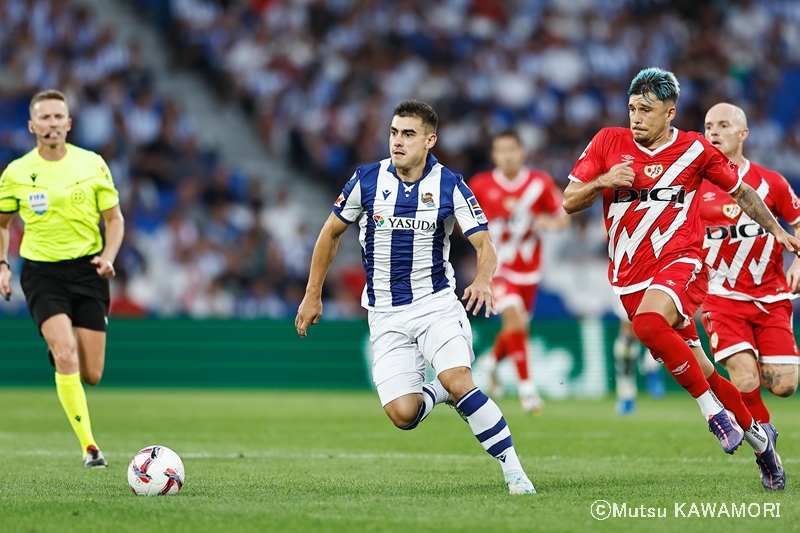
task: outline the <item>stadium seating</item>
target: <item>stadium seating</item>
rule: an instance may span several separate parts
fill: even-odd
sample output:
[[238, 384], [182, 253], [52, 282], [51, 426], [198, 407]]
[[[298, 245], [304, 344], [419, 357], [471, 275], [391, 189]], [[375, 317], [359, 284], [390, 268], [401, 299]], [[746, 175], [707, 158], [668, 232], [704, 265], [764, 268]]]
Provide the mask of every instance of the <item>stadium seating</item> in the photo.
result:
[[[251, 113], [264, 139], [264, 148], [314, 176], [333, 194], [357, 164], [385, 157], [385, 123], [392, 106], [401, 98], [416, 97], [431, 102], [441, 116], [437, 158], [466, 177], [489, 166], [487, 144], [493, 133], [514, 125], [530, 148], [533, 162], [563, 183], [577, 155], [601, 126], [626, 124], [625, 86], [637, 69], [654, 64], [675, 70], [683, 89], [676, 126], [685, 129], [701, 130], [704, 109], [722, 99], [743, 105], [750, 118], [749, 157], [784, 173], [791, 180], [800, 180], [800, 124], [793, 92], [800, 62], [796, 32], [800, 9], [795, 3], [775, 0], [726, 4], [620, 0], [499, 3], [488, 0], [431, 3], [420, 0], [400, 2], [311, 2], [191, 0], [125, 0], [135, 5], [168, 36], [179, 65], [202, 70], [221, 98], [236, 100]], [[0, 150], [0, 166], [31, 148], [32, 140], [25, 130], [28, 97], [36, 89], [57, 86], [69, 94], [76, 125], [71, 140], [106, 156], [122, 194], [129, 235], [120, 255], [118, 297], [135, 302], [146, 313], [162, 316], [292, 316], [302, 290], [315, 229], [302, 225], [302, 200], [221, 164], [218, 154], [198, 145], [191, 121], [178, 103], [154, 92], [152, 74], [136, 43], [120, 43], [77, 2], [0, 2]], [[561, 277], [545, 274], [544, 287], [555, 298], [541, 298], [544, 314], [607, 312], [606, 304], [575, 307]], [[565, 240], [589, 236], [588, 253], [595, 259], [603, 245], [601, 233], [583, 229], [600, 225], [594, 210], [573, 231], [552, 237], [549, 248], [569, 254]], [[343, 317], [360, 316], [353, 291], [331, 284], [325, 292]], [[454, 245], [454, 263], [470, 258], [469, 246]], [[562, 262], [557, 251], [547, 261]]]

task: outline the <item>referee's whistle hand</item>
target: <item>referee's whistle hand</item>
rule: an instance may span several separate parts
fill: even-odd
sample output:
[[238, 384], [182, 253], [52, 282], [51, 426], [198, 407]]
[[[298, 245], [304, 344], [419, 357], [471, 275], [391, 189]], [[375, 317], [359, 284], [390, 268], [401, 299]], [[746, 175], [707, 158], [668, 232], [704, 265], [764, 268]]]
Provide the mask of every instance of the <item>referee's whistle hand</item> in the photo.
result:
[[91, 264], [95, 265], [97, 273], [102, 279], [109, 279], [115, 276], [115, 270], [112, 262], [103, 258], [99, 256], [94, 256], [91, 261]]
[[5, 265], [0, 265], [0, 294], [4, 297], [6, 301], [10, 300], [10, 297], [13, 292], [10, 283], [11, 278], [12, 274], [9, 268]]

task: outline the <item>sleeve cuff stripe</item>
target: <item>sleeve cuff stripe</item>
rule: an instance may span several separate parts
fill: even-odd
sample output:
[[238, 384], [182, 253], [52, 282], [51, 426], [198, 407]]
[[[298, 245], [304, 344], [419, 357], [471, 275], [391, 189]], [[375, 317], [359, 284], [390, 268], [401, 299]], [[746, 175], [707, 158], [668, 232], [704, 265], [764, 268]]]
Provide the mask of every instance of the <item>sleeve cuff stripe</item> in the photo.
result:
[[583, 183], [581, 180], [571, 174], [568, 177], [569, 180], [574, 182]]
[[480, 225], [464, 232], [464, 235], [468, 237], [469, 236], [478, 231], [487, 231], [489, 228], [485, 225]]
[[729, 194], [730, 194], [739, 188], [743, 181], [741, 177], [739, 177], [735, 186], [728, 191], [726, 192]]
[[353, 221], [348, 220], [341, 214], [335, 210], [331, 211], [341, 220], [345, 223], [349, 225], [353, 223]]

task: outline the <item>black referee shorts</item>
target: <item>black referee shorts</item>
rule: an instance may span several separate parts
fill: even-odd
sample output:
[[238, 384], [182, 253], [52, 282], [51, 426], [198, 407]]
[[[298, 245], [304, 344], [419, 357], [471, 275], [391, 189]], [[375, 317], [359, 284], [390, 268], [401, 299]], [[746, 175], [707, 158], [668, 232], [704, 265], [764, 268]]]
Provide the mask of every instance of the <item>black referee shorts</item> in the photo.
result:
[[26, 260], [23, 265], [20, 280], [30, 314], [39, 328], [50, 317], [63, 313], [69, 315], [73, 326], [98, 331], [106, 331], [110, 298], [108, 281], [99, 277], [95, 266], [90, 263], [93, 256], [85, 256], [77, 259], [54, 262], [42, 262]]

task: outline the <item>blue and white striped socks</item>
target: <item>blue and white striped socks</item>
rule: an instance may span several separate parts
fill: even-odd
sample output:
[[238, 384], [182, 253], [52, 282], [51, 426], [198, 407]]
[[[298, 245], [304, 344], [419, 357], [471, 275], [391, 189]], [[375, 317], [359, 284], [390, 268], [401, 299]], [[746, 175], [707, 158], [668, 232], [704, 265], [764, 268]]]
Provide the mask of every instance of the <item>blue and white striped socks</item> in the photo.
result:
[[449, 394], [441, 383], [438, 378], [423, 386], [423, 402], [414, 421], [401, 429], [406, 430], [411, 430], [417, 427], [432, 411], [436, 404], [444, 402], [449, 398]]
[[503, 470], [504, 474], [517, 471], [522, 472], [523, 470], [514, 448], [510, 431], [498, 406], [479, 389], [475, 388], [463, 396], [455, 406], [465, 416], [474, 434], [484, 448], [489, 454], [498, 459]]

